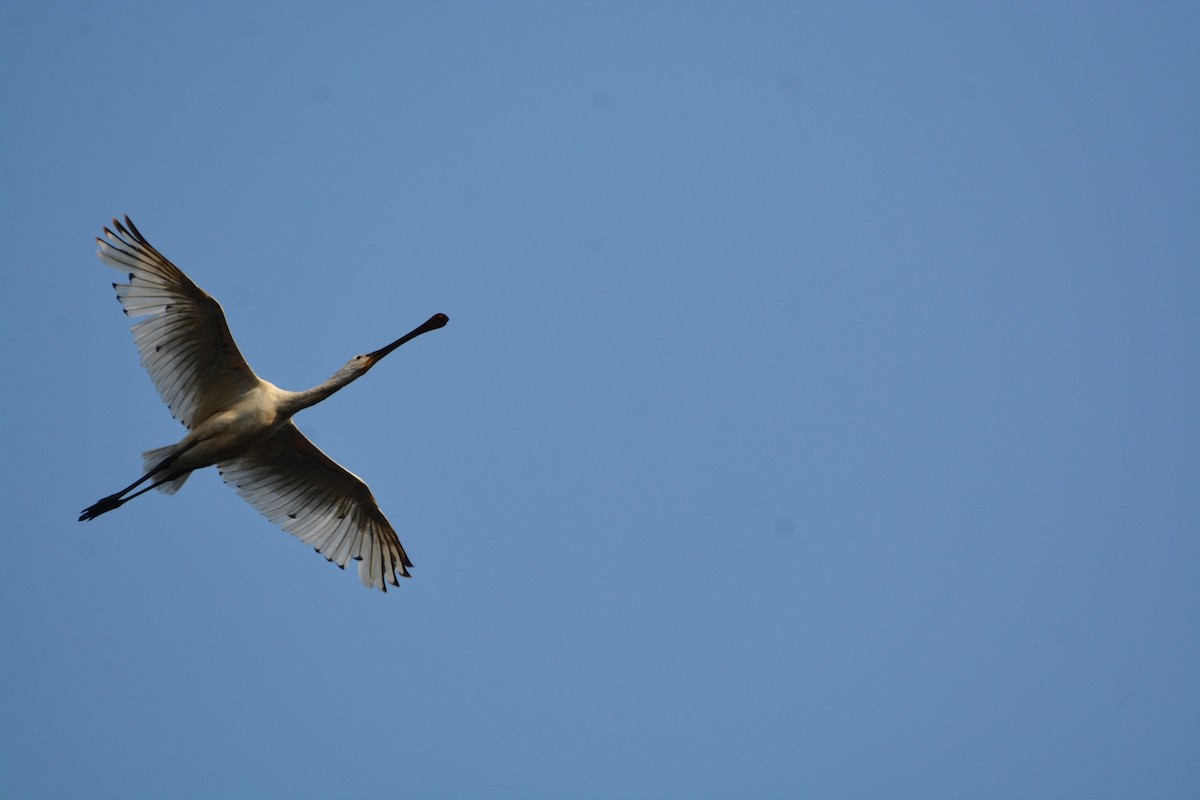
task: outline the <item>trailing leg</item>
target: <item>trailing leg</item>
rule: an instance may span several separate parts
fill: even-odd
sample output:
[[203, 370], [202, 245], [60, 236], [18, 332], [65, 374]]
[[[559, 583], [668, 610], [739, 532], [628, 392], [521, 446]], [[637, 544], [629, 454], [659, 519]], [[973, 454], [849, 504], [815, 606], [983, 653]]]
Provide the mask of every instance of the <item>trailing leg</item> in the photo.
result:
[[190, 470], [174, 472], [128, 496], [121, 496], [150, 477], [153, 473], [149, 473], [120, 492], [105, 497], [83, 511], [79, 517], [79, 521], [90, 520], [119, 507], [125, 503], [151, 490], [175, 481], [180, 483], [190, 474]]
[[[141, 477], [121, 490], [105, 497], [83, 511], [79, 517], [79, 521], [89, 520], [118, 507], [124, 502], [137, 494], [123, 500], [122, 496], [156, 475], [160, 474], [176, 460], [179, 454], [174, 452], [176, 445], [146, 452], [143, 456], [146, 461], [145, 472]], [[172, 493], [182, 485], [190, 471], [173, 474], [169, 479], [158, 481], [152, 486], [156, 487], [170, 483], [162, 490]]]

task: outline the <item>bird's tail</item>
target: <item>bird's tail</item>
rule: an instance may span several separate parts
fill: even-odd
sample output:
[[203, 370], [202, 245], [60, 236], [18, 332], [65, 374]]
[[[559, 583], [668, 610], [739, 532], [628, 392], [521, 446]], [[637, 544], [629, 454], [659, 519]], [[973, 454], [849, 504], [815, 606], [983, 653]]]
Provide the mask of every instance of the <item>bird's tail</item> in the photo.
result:
[[[166, 459], [173, 455], [176, 445], [168, 446], [147, 451], [142, 454], [144, 461], [144, 474], [148, 474], [155, 469]], [[191, 472], [185, 472], [174, 480], [162, 484], [156, 487], [158, 491], [171, 495], [177, 492], [184, 484]]]

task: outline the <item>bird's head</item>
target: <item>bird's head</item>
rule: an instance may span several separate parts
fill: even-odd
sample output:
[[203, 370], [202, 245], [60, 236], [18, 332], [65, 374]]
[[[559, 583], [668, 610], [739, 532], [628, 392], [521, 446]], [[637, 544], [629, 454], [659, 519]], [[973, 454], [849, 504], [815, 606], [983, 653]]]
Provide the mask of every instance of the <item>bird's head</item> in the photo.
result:
[[335, 374], [334, 378], [341, 378], [347, 380], [352, 380], [359, 377], [364, 374], [373, 366], [375, 362], [371, 360], [369, 354], [360, 354], [352, 358], [343, 365]]

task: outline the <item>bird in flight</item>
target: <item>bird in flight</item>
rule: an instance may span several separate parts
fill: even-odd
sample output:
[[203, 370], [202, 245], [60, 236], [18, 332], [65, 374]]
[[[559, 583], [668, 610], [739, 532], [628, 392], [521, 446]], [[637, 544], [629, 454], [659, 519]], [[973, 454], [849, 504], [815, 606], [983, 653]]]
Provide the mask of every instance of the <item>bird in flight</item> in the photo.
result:
[[318, 403], [365, 374], [384, 357], [409, 340], [447, 324], [449, 318], [441, 312], [382, 349], [352, 358], [327, 381], [305, 392], [283, 390], [254, 374], [232, 338], [220, 305], [148, 242], [127, 216], [98, 238], [100, 260], [127, 275], [129, 282], [112, 284], [127, 316], [143, 318], [131, 327], [143, 364], [173, 416], [189, 430], [178, 443], [143, 453], [144, 474], [129, 486], [96, 502], [81, 513], [79, 521], [94, 519], [153, 489], [174, 495], [194, 470], [215, 465], [224, 481], [261, 513], [344, 569], [350, 558], [359, 561], [359, 574], [364, 585], [386, 591], [388, 584], [398, 585], [398, 576], [408, 577], [411, 561], [367, 485], [312, 444], [290, 419], [299, 411]]

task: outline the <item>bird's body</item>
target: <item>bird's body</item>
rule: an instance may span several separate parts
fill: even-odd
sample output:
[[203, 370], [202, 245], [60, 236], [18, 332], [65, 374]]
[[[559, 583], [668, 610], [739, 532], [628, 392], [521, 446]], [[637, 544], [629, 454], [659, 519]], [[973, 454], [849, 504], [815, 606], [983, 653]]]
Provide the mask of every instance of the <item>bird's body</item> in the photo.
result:
[[[440, 313], [383, 349], [351, 359], [326, 382], [302, 393], [284, 390], [257, 376], [244, 360], [230, 334], [220, 305], [149, 244], [126, 216], [124, 225], [116, 221], [99, 242], [101, 260], [128, 274], [129, 283], [113, 285], [127, 315], [146, 318], [132, 327], [143, 363], [173, 415], [189, 429], [179, 443], [146, 452], [144, 473], [138, 480], [81, 512], [80, 521], [95, 518], [154, 488], [174, 494], [194, 470], [216, 465], [224, 480], [260, 512], [343, 568], [349, 559], [359, 560], [363, 584], [384, 590], [413, 565], [365, 483], [317, 449], [290, 420], [296, 412], [316, 404], [367, 372], [372, 366], [403, 343], [446, 324], [448, 318]], [[132, 490], [148, 480], [151, 485], [131, 494]]]
[[287, 410], [288, 393], [262, 379], [227, 408], [214, 413], [203, 420], [171, 449], [180, 454], [172, 465], [173, 470], [191, 471], [223, 462], [237, 457], [277, 432], [292, 416]]

